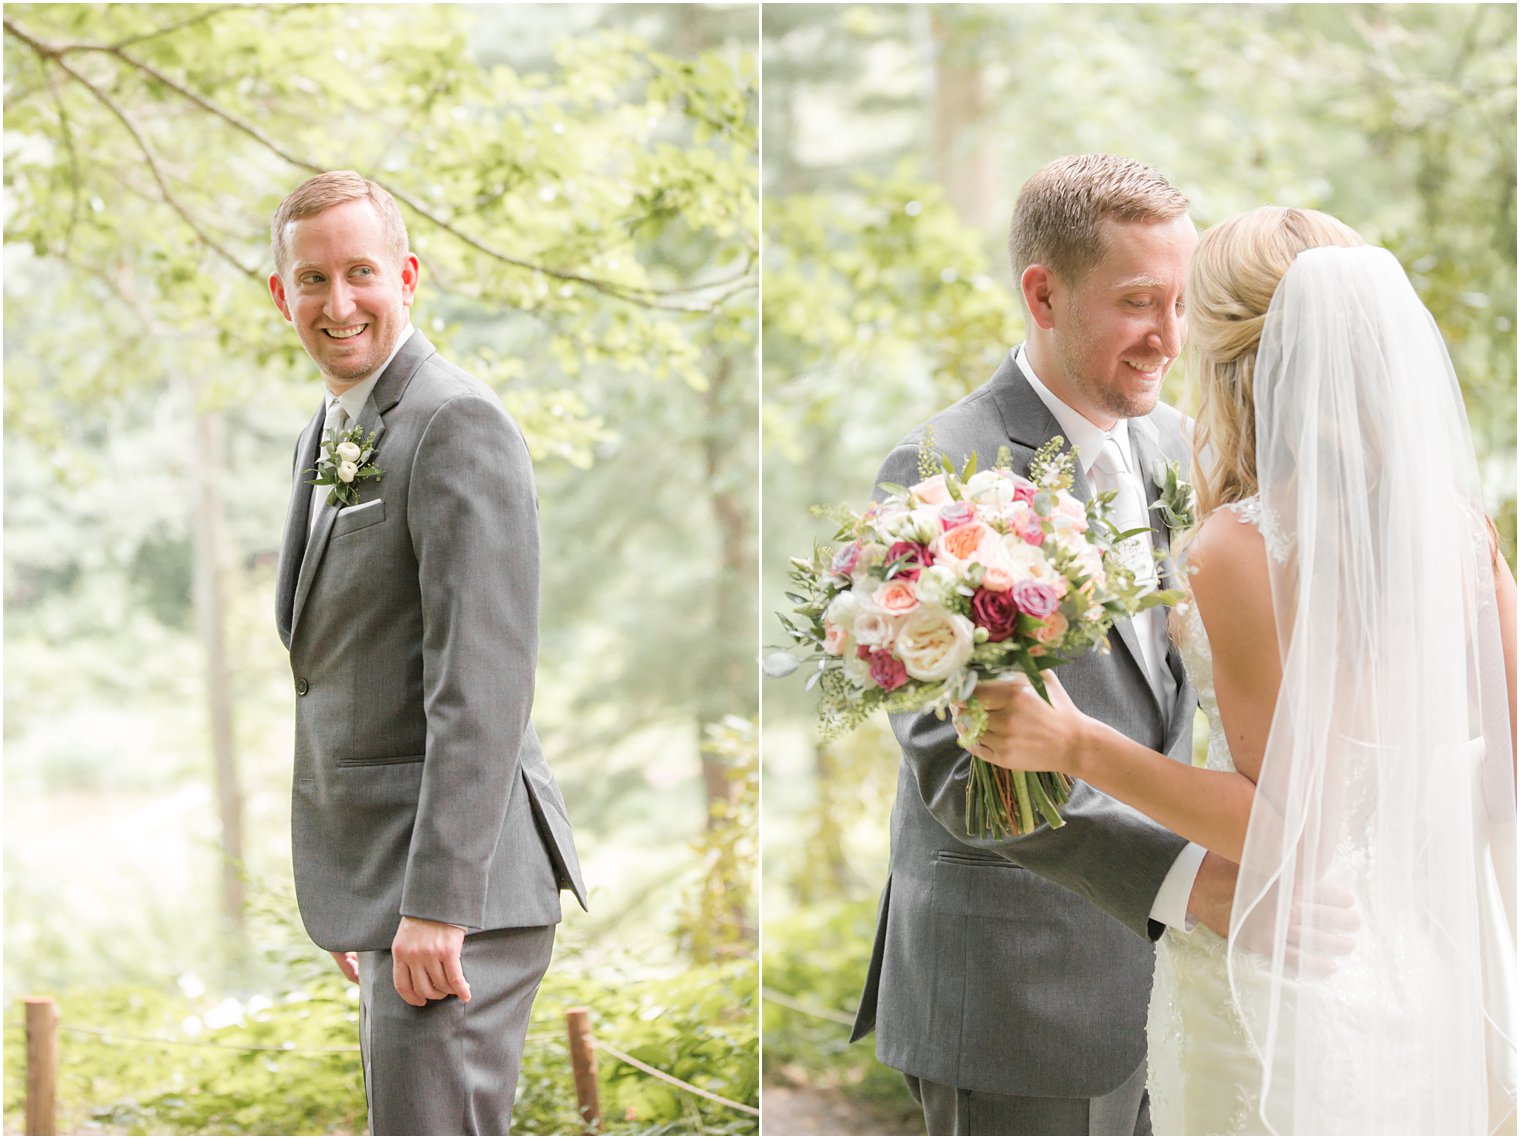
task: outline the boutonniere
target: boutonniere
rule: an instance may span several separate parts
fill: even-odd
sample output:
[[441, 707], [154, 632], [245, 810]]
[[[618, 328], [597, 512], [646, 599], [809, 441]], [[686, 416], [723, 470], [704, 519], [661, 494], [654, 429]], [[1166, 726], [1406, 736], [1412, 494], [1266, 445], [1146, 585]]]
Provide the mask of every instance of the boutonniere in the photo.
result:
[[331, 486], [326, 502], [330, 505], [354, 506], [358, 501], [359, 489], [355, 484], [363, 480], [380, 478], [383, 472], [373, 461], [375, 451], [373, 431], [366, 438], [362, 426], [356, 424], [340, 435], [335, 429], [323, 440], [316, 468], [317, 476], [310, 484], [317, 486]]
[[1153, 482], [1159, 492], [1157, 500], [1149, 504], [1149, 508], [1159, 508], [1168, 528], [1175, 531], [1189, 529], [1195, 524], [1194, 492], [1191, 484], [1180, 476], [1178, 463], [1167, 460], [1159, 460], [1153, 467], [1152, 476]]

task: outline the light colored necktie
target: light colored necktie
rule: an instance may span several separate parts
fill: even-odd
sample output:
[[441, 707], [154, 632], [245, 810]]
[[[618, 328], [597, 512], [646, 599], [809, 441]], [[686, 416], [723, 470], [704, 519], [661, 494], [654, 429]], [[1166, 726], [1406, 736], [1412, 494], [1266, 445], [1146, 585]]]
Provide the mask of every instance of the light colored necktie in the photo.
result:
[[[1145, 527], [1144, 531], [1118, 543], [1115, 549], [1122, 563], [1134, 574], [1136, 581], [1154, 588], [1158, 582], [1147, 510], [1123, 450], [1111, 435], [1105, 441], [1089, 472], [1089, 479], [1099, 492], [1116, 492], [1110, 507], [1112, 521], [1123, 532]], [[1158, 683], [1165, 683], [1166, 671], [1162, 665], [1166, 651], [1161, 641], [1164, 627], [1157, 619], [1159, 609], [1150, 609], [1132, 619], [1149, 674]]]
[[1116, 440], [1111, 436], [1106, 438], [1092, 469], [1104, 477], [1093, 480], [1099, 490], [1116, 492], [1111, 507], [1112, 518], [1122, 532], [1144, 527], [1147, 532], [1122, 540], [1116, 548], [1122, 563], [1133, 572], [1137, 581], [1154, 586], [1157, 578], [1149, 530], [1149, 517], [1129, 469], [1126, 457]]
[[[322, 429], [318, 440], [317, 459], [319, 463], [326, 453], [325, 444], [335, 430], [341, 434], [348, 426], [349, 418], [345, 409], [339, 400], [334, 399], [329, 405]], [[308, 539], [314, 529], [319, 510], [331, 488], [327, 486], [314, 486], [308, 517]]]

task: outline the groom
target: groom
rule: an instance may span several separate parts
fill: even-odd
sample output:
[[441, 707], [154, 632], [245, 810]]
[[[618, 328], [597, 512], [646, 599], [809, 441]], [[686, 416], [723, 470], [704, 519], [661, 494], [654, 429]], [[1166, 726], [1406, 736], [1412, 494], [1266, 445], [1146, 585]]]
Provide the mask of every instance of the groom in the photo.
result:
[[[550, 959], [562, 888], [586, 901], [564, 805], [529, 721], [537, 640], [538, 586], [537, 508], [529, 457], [521, 435], [491, 389], [443, 359], [407, 319], [420, 275], [397, 204], [385, 190], [351, 171], [311, 178], [284, 200], [273, 218], [271, 294], [324, 379], [323, 403], [300, 436], [277, 577], [277, 625], [289, 653], [297, 699], [292, 831], [297, 895], [306, 930], [360, 986], [362, 1055], [371, 1131], [377, 1135], [507, 1134], [531, 1002]], [[334, 439], [363, 443], [373, 436], [374, 456], [342, 468]], [[349, 501], [333, 501], [334, 488], [310, 485], [320, 472], [349, 492]]]
[[[1191, 914], [1218, 928], [1226, 919], [1234, 868], [1081, 783], [1062, 812], [1068, 825], [1002, 841], [971, 838], [964, 828], [968, 755], [957, 747], [955, 727], [926, 713], [892, 717], [904, 756], [893, 815], [890, 876], [881, 897], [875, 946], [852, 1040], [876, 1030], [878, 1058], [904, 1073], [924, 1111], [928, 1134], [1150, 1134], [1145, 1090], [1145, 1025], [1156, 938], [1165, 924], [1186, 925]], [[912, 433], [885, 459], [877, 483], [913, 484], [924, 433], [960, 467], [973, 451], [984, 468], [1006, 447], [1020, 472], [1043, 442], [1059, 434], [1076, 450], [1076, 495], [1113, 491], [1122, 528], [1150, 525], [1155, 548], [1166, 550], [1167, 533], [1159, 512], [1145, 509], [1158, 496], [1151, 472], [1160, 459], [1189, 464], [1188, 423], [1178, 411], [1157, 402], [1162, 378], [1181, 350], [1185, 269], [1197, 237], [1182, 194], [1144, 164], [1108, 155], [1082, 155], [1052, 161], [1025, 184], [1015, 209], [1008, 247], [1026, 310], [1027, 340], [1008, 354], [990, 381]], [[1164, 610], [1154, 609], [1115, 626], [1109, 654], [1091, 653], [1061, 669], [1063, 683], [1079, 707], [1150, 747], [1188, 762], [1196, 697], [1166, 632]], [[1150, 564], [1149, 544], [1136, 538], [1140, 564]]]

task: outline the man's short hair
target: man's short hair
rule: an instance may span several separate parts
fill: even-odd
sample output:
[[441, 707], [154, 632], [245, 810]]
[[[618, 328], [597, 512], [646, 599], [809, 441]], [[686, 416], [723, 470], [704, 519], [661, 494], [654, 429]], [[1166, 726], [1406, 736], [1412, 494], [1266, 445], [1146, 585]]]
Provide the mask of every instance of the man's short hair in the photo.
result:
[[310, 178], [285, 198], [273, 216], [271, 223], [271, 245], [276, 271], [283, 275], [289, 252], [286, 239], [286, 230], [289, 223], [318, 214], [334, 206], [363, 198], [371, 202], [379, 215], [388, 246], [398, 262], [405, 258], [409, 250], [408, 234], [398, 206], [391, 194], [378, 184], [353, 171], [342, 170], [327, 172]]
[[1011, 221], [1008, 248], [1015, 286], [1029, 265], [1040, 263], [1068, 282], [1077, 282], [1100, 261], [1105, 251], [1102, 221], [1109, 218], [1121, 222], [1164, 222], [1187, 213], [1188, 199], [1151, 166], [1113, 154], [1086, 154], [1061, 157], [1047, 164], [1028, 180], [1020, 192]]

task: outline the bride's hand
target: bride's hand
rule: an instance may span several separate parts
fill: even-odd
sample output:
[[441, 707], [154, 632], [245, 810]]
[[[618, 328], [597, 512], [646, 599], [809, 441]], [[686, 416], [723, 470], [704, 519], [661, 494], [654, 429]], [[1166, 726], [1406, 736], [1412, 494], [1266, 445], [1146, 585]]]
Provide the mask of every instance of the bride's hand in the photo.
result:
[[1043, 672], [1043, 680], [1052, 702], [1047, 705], [1025, 675], [1016, 674], [1008, 680], [986, 681], [978, 685], [974, 694], [987, 712], [988, 723], [971, 752], [986, 761], [1013, 770], [1042, 771], [1055, 770], [1075, 774], [1089, 718], [1076, 707], [1053, 672]]

